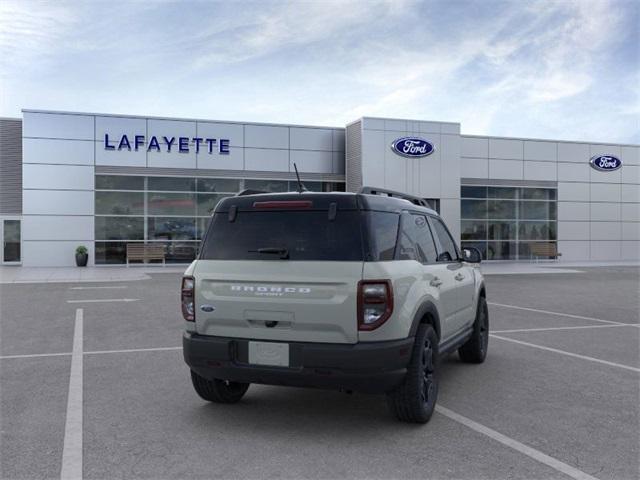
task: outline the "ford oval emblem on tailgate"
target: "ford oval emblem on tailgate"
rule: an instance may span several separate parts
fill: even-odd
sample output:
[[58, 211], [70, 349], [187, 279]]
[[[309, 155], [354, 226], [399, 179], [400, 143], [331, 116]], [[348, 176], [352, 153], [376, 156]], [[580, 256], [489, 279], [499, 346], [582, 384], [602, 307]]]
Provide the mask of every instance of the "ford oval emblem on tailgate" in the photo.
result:
[[207, 312], [213, 312], [215, 309], [215, 307], [211, 305], [201, 305], [200, 308], [202, 311]]

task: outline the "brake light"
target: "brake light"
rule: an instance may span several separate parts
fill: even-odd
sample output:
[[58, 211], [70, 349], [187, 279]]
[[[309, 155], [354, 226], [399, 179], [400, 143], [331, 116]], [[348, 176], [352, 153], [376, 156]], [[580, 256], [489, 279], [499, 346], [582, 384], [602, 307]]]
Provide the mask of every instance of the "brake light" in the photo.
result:
[[181, 307], [183, 316], [186, 321], [195, 321], [195, 308], [194, 304], [195, 300], [195, 279], [192, 277], [186, 276], [182, 278], [181, 293]]
[[390, 280], [363, 280], [358, 283], [358, 329], [362, 331], [368, 331], [376, 329], [389, 319], [393, 311], [393, 294], [392, 285]]
[[254, 202], [252, 207], [259, 209], [283, 208], [284, 209], [300, 209], [311, 208], [313, 204], [312, 201], [306, 200], [294, 200], [290, 201], [268, 201]]

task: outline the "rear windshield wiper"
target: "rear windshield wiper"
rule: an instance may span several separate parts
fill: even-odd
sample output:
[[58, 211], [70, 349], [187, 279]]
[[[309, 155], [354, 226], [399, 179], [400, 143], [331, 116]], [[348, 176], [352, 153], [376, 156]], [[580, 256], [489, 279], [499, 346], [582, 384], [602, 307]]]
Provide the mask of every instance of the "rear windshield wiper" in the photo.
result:
[[288, 249], [279, 247], [267, 247], [263, 248], [259, 248], [256, 250], [249, 250], [248, 252], [252, 253], [269, 254], [275, 254], [280, 255], [280, 259], [289, 259], [289, 254]]

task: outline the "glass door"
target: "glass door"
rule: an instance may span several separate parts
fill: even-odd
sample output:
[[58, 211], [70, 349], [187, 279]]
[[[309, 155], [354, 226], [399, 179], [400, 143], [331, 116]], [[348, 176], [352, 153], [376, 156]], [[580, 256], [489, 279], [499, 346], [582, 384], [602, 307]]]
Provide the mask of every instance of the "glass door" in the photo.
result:
[[21, 261], [21, 235], [20, 220], [14, 219], [3, 219], [1, 225], [0, 232], [3, 240], [2, 259], [2, 264], [19, 264]]

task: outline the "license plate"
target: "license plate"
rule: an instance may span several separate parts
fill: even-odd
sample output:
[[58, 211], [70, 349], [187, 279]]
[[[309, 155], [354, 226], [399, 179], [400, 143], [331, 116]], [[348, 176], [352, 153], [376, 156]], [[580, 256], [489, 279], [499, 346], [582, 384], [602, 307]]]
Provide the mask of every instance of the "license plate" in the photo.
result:
[[289, 365], [289, 343], [258, 342], [250, 341], [248, 351], [250, 364], [261, 365], [279, 366], [288, 367]]

